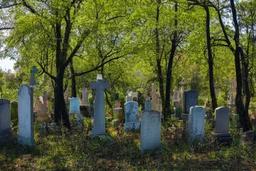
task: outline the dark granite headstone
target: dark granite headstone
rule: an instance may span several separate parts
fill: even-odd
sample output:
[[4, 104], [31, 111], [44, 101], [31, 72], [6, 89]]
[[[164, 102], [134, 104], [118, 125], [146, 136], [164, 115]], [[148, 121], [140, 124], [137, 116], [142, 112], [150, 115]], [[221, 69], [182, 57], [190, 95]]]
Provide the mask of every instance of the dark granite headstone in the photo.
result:
[[188, 114], [190, 109], [190, 107], [197, 105], [198, 105], [198, 95], [199, 95], [198, 91], [194, 90], [188, 90], [190, 91], [185, 91], [184, 94], [184, 113]]

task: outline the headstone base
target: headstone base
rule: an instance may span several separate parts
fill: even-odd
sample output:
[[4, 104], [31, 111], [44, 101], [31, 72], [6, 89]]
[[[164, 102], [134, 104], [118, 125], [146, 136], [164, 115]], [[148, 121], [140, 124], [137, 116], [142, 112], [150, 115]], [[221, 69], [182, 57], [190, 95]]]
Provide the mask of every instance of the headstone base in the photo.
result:
[[138, 130], [140, 129], [140, 121], [136, 122], [126, 122], [125, 125], [125, 131], [129, 131]]
[[13, 136], [10, 127], [9, 129], [1, 131], [0, 134], [0, 144], [3, 144], [7, 142], [12, 140], [13, 138]]
[[117, 119], [113, 119], [115, 120], [111, 120], [113, 121], [111, 122], [113, 127], [116, 129], [119, 125], [120, 123], [121, 122]]
[[85, 117], [91, 118], [92, 116], [92, 107], [89, 105], [80, 105], [80, 110], [81, 114]]
[[230, 146], [232, 144], [233, 140], [232, 136], [229, 134], [220, 134], [216, 133], [214, 136], [216, 137], [216, 144], [219, 146]]
[[242, 136], [242, 139], [245, 143], [250, 144], [255, 144], [256, 142], [256, 132], [252, 131], [246, 131], [248, 132], [244, 132]]
[[35, 146], [35, 141], [34, 140], [30, 138], [27, 138], [19, 136], [18, 136], [17, 140], [18, 138], [18, 143], [23, 145], [34, 146]]

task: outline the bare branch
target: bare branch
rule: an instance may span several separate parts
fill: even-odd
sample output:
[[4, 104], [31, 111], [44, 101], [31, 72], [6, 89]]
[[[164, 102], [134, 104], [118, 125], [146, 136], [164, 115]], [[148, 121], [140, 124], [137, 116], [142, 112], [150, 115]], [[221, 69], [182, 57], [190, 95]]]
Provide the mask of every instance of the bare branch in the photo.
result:
[[35, 9], [29, 4], [25, 1], [27, 0], [22, 0], [22, 4], [29, 9], [30, 12], [39, 16], [39, 15]]

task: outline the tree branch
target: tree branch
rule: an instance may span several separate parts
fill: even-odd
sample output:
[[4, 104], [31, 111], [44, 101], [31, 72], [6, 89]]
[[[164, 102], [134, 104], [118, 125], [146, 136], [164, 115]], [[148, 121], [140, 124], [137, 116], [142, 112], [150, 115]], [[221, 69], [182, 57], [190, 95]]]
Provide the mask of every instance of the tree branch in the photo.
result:
[[0, 27], [0, 31], [5, 30], [10, 30], [16, 28], [14, 27], [2, 27], [1, 29]]
[[[123, 57], [125, 55], [123, 55], [113, 58], [110, 59], [102, 63], [97, 65], [97, 66], [87, 71], [79, 73], [75, 73], [74, 76], [79, 76], [89, 73], [93, 71], [95, 71], [103, 66], [108, 63], [112, 61]], [[71, 76], [70, 78], [72, 78]]]
[[56, 80], [56, 77], [52, 75], [48, 72], [46, 71], [44, 66], [39, 62], [37, 62], [39, 66], [40, 66], [44, 73], [46, 73], [51, 79]]
[[84, 40], [87, 36], [88, 34], [89, 36], [90, 31], [89, 30], [85, 30], [81, 37], [82, 37], [77, 43], [77, 44], [73, 50], [70, 54], [64, 65], [64, 68], [66, 68], [71, 61], [72, 59], [75, 55], [81, 46]]

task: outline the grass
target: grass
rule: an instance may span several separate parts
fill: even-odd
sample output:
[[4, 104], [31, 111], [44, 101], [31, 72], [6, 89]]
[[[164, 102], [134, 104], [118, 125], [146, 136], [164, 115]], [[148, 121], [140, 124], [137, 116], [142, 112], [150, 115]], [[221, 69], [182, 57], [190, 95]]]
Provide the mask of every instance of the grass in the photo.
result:
[[152, 153], [147, 152], [143, 153], [139, 152], [140, 135], [138, 132], [132, 133], [126, 133], [121, 126], [116, 129], [111, 127], [107, 127], [108, 136], [97, 137], [92, 139], [86, 135], [91, 133], [92, 126], [89, 120], [85, 120], [85, 129], [82, 131], [75, 127], [71, 132], [64, 130], [59, 133], [50, 133], [45, 136], [40, 136], [36, 125], [35, 133], [36, 147], [27, 147], [20, 145], [15, 141], [0, 146], [0, 170], [129, 170], [217, 170], [256, 170], [256, 147], [252, 146], [248, 146], [240, 142], [239, 137], [235, 139], [233, 144], [229, 147], [217, 147], [210, 143], [195, 147], [189, 145], [181, 139], [175, 139], [170, 136], [171, 132], [167, 125], [163, 127], [162, 132], [161, 147]]

